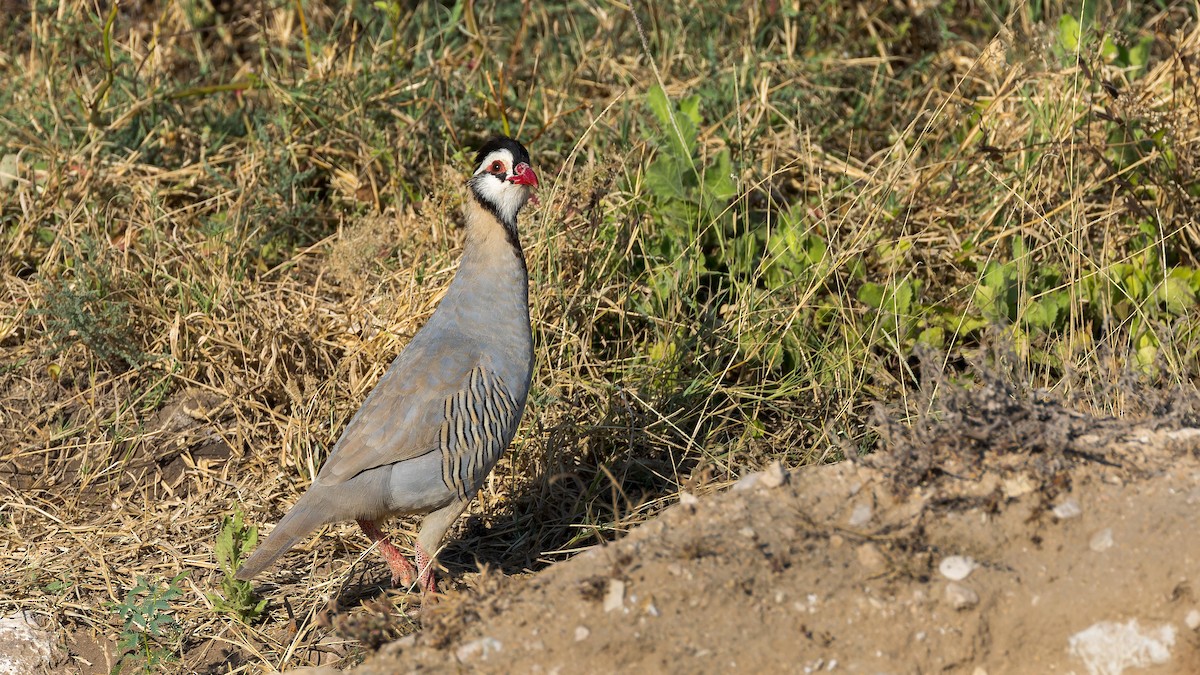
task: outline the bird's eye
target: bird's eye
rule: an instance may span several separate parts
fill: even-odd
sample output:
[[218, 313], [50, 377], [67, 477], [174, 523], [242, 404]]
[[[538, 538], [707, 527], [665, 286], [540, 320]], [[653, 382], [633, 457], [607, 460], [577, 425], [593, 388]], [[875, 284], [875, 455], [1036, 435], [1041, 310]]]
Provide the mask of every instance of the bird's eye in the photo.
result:
[[499, 161], [494, 161], [491, 165], [489, 170], [493, 173], [502, 173], [504, 170], [503, 164]]

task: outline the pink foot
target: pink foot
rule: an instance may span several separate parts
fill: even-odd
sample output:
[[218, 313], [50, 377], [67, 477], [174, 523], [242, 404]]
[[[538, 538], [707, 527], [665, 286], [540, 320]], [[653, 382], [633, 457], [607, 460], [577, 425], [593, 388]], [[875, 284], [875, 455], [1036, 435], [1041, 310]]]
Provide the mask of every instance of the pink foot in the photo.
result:
[[[417, 577], [417, 571], [406, 558], [379, 529], [374, 521], [364, 520], [357, 520], [360, 527], [369, 538], [377, 544], [380, 552], [388, 563], [392, 573], [392, 586], [410, 586]], [[418, 561], [420, 554], [418, 548]]]
[[418, 582], [422, 590], [423, 598], [423, 602], [427, 602], [431, 603], [436, 601], [437, 590], [436, 585], [436, 577], [434, 567], [434, 560], [418, 542], [416, 545], [416, 554], [417, 568], [419, 569]]

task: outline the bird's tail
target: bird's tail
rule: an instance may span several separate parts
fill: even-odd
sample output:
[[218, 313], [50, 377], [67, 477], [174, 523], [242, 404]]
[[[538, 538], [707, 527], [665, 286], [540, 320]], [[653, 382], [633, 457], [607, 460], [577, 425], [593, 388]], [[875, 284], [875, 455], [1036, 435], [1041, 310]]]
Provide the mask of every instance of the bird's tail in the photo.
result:
[[329, 522], [322, 515], [327, 509], [316, 508], [306, 494], [284, 517], [271, 532], [267, 539], [261, 543], [250, 558], [244, 562], [235, 575], [236, 579], [248, 581], [262, 572], [310, 532], [314, 529]]

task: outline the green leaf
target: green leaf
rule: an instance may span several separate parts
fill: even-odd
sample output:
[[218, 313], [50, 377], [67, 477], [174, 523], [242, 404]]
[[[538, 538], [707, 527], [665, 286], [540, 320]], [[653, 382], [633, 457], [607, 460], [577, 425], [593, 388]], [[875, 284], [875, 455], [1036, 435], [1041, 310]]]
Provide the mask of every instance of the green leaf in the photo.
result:
[[1110, 36], [1105, 35], [1101, 45], [1100, 52], [1102, 57], [1107, 61], [1112, 61], [1117, 59], [1120, 55], [1121, 51], [1118, 47], [1112, 40]]
[[879, 284], [871, 282], [866, 282], [860, 288], [857, 294], [858, 299], [865, 304], [872, 308], [877, 309], [881, 308], [883, 304], [885, 295], [885, 287]]
[[1157, 289], [1157, 300], [1172, 314], [1178, 316], [1185, 314], [1196, 305], [1196, 296], [1186, 277], [1173, 273], [1167, 277]]
[[672, 158], [668, 156], [660, 156], [646, 169], [645, 180], [647, 188], [659, 200], [676, 200], [685, 199], [689, 196], [684, 184], [682, 167]]
[[672, 117], [673, 105], [661, 87], [654, 85], [648, 92], [647, 98], [649, 107], [657, 119], [675, 158], [686, 162], [691, 158], [695, 148], [699, 123], [698, 100], [693, 104], [694, 108], [690, 114], [682, 112]]
[[647, 94], [647, 100], [649, 107], [661, 126], [665, 128], [670, 127], [670, 114], [669, 110], [670, 102], [663, 89], [659, 85], [654, 85], [649, 90]]
[[1058, 30], [1058, 44], [1065, 52], [1074, 53], [1078, 52], [1080, 41], [1080, 25], [1078, 20], [1073, 15], [1065, 14], [1059, 19]]
[[694, 95], [680, 101], [679, 108], [680, 112], [698, 128], [702, 120], [699, 110], [700, 99], [698, 95]]
[[945, 347], [945, 329], [940, 326], [932, 326], [926, 328], [919, 333], [917, 341], [939, 349]]
[[1129, 49], [1127, 57], [1128, 61], [1128, 65], [1142, 69], [1148, 64], [1150, 49], [1154, 40], [1152, 37], [1145, 37], [1138, 41], [1138, 43]]
[[722, 206], [737, 194], [737, 189], [734, 182], [731, 158], [728, 149], [723, 149], [717, 156], [714, 164], [706, 169], [704, 179], [705, 189], [711, 199]]
[[1025, 322], [1031, 327], [1045, 331], [1051, 330], [1055, 325], [1059, 309], [1054, 298], [1047, 297], [1032, 302], [1025, 308], [1024, 317]]
[[894, 302], [890, 306], [885, 308], [894, 311], [899, 314], [909, 315], [911, 312], [915, 295], [915, 283], [908, 280], [905, 280], [895, 287], [894, 298]]

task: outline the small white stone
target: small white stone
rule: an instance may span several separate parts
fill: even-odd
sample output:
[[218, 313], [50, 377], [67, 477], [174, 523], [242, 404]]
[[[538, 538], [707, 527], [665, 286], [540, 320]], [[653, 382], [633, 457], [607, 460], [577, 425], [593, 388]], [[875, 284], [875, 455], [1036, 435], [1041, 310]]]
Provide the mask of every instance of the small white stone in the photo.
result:
[[751, 527], [747, 526], [739, 529], [739, 533], [743, 538], [753, 539], [757, 537], [756, 531]]
[[871, 505], [866, 503], [860, 503], [854, 507], [849, 520], [850, 527], [861, 527], [869, 523], [873, 515], [873, 511]]
[[945, 589], [945, 596], [948, 603], [956, 610], [960, 611], [970, 609], [976, 606], [979, 602], [979, 597], [977, 593], [971, 589], [963, 585], [956, 582], [950, 582]]
[[1014, 499], [1023, 496], [1032, 492], [1036, 489], [1036, 485], [1031, 481], [1029, 477], [1024, 475], [1018, 475], [1017, 477], [1005, 479], [1002, 483], [1001, 487], [1005, 497], [1009, 499]]
[[1070, 636], [1068, 640], [1068, 650], [1071, 655], [1082, 660], [1089, 673], [1122, 673], [1128, 670], [1170, 663], [1176, 640], [1175, 627], [1171, 624], [1143, 627], [1136, 618], [1123, 623], [1102, 621]]
[[651, 602], [646, 605], [645, 610], [644, 610], [647, 615], [652, 617], [656, 617], [660, 616], [660, 612], [654, 603]]
[[611, 580], [608, 586], [608, 590], [604, 601], [603, 608], [605, 612], [612, 612], [621, 609], [624, 604], [625, 582], [620, 580]]
[[1091, 538], [1089, 542], [1089, 548], [1095, 552], [1102, 552], [1110, 549], [1114, 545], [1113, 532], [1111, 528], [1104, 528], [1095, 533]]
[[787, 480], [787, 474], [784, 470], [780, 462], [776, 460], [761, 474], [758, 481], [760, 485], [769, 489], [781, 486]]
[[490, 655], [499, 653], [502, 649], [502, 643], [494, 638], [488, 637], [483, 637], [461, 645], [455, 650], [455, 654], [459, 661], [465, 663], [473, 660], [478, 657], [482, 660], [487, 660]]
[[855, 552], [856, 558], [860, 566], [869, 574], [873, 575], [881, 573], [886, 570], [888, 566], [888, 562], [886, 557], [875, 543], [871, 542], [867, 542], [857, 547]]
[[758, 483], [761, 476], [761, 472], [755, 472], [742, 477], [730, 489], [735, 492], [741, 492], [749, 490], [755, 487]]
[[1185, 625], [1191, 630], [1195, 631], [1200, 629], [1200, 610], [1196, 609], [1192, 609], [1185, 615]]
[[574, 632], [574, 641], [579, 642], [586, 640], [590, 635], [590, 630], [585, 626], [577, 626]]
[[684, 506], [690, 508], [694, 508], [698, 503], [698, 498], [694, 495], [683, 490], [679, 495], [679, 503]]
[[978, 565], [972, 558], [964, 556], [955, 555], [944, 558], [939, 564], [939, 571], [944, 577], [953, 581], [961, 581], [967, 578]]
[[1053, 507], [1052, 512], [1055, 517], [1060, 520], [1065, 520], [1077, 517], [1082, 514], [1082, 510], [1077, 500], [1073, 498], [1069, 498]]

